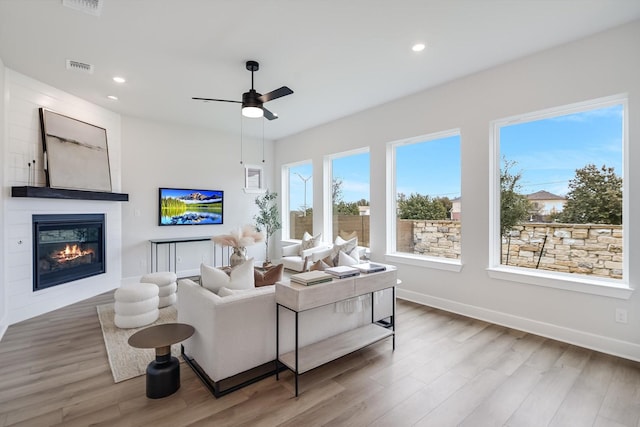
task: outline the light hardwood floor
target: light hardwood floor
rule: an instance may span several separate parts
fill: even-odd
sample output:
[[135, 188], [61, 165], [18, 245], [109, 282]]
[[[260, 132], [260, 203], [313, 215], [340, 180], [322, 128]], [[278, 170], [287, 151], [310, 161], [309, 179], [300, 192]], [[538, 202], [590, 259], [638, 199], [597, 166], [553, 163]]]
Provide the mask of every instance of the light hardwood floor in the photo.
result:
[[640, 418], [640, 364], [562, 343], [407, 302], [398, 301], [397, 348], [392, 353], [390, 340], [386, 340], [307, 373], [300, 378], [300, 397], [294, 398], [292, 374], [284, 372], [279, 382], [272, 377], [218, 399], [213, 397], [185, 364], [181, 364], [182, 386], [177, 393], [164, 399], [152, 400], [146, 398], [144, 376], [113, 384], [95, 306], [114, 300], [111, 292], [9, 327], [0, 344], [0, 426], [82, 426], [93, 425], [116, 426], [314, 426], [318, 425], [431, 426], [638, 426]]

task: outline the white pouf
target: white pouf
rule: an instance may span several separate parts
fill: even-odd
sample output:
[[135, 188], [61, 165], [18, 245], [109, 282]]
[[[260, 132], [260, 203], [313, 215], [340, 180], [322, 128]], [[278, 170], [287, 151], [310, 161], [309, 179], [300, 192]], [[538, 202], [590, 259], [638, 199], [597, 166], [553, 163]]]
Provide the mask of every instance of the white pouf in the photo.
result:
[[141, 277], [140, 281], [143, 283], [155, 283], [159, 288], [159, 297], [158, 308], [166, 307], [174, 304], [177, 300], [176, 289], [177, 291], [177, 275], [172, 272], [156, 272], [147, 274]]
[[135, 328], [147, 325], [157, 321], [159, 314], [158, 306], [159, 298], [159, 289], [157, 285], [150, 283], [139, 283], [125, 285], [117, 289], [114, 294], [115, 302], [114, 307], [115, 313], [114, 322], [117, 327], [122, 328]]
[[177, 275], [172, 272], [157, 272], [153, 273], [146, 274], [141, 277], [140, 282], [147, 283], [153, 283], [159, 286], [159, 287], [164, 286], [177, 282]]

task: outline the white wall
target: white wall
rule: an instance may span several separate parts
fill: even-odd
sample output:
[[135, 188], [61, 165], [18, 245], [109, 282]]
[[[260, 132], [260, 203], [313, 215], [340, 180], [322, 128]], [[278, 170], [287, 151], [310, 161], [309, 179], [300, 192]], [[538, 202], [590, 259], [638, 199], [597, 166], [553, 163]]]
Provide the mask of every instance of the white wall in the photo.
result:
[[[2, 60], [0, 57], [0, 153], [5, 153], [4, 147], [6, 138], [5, 125], [6, 118], [5, 113], [5, 68]], [[4, 255], [0, 259], [0, 338], [3, 336], [7, 326], [5, 319], [7, 305], [5, 293], [6, 273]], [[4, 205], [4, 201], [7, 196], [7, 187], [3, 185], [0, 194], [0, 241], [5, 243]], [[0, 180], [5, 183], [5, 162], [0, 160]]]
[[[242, 145], [244, 163], [241, 165], [240, 135], [223, 134], [210, 129], [188, 127], [123, 116], [122, 126], [123, 140], [123, 191], [129, 194], [131, 200], [123, 206], [123, 278], [133, 278], [150, 271], [150, 239], [203, 236], [226, 234], [235, 227], [254, 223], [253, 216], [258, 212], [254, 202], [257, 194], [244, 192], [244, 165], [251, 164], [263, 166], [268, 187], [272, 189], [273, 165], [273, 143], [269, 140], [264, 142], [265, 162], [262, 164], [263, 140], [245, 139]], [[223, 225], [158, 226], [158, 187], [190, 188], [218, 190], [224, 190], [224, 221]], [[177, 267], [179, 275], [198, 274], [200, 262], [211, 263], [211, 242], [178, 244], [178, 257], [182, 260]], [[248, 255], [263, 260], [265, 255], [265, 245], [259, 244], [248, 249]], [[159, 247], [160, 269], [166, 269], [166, 244]], [[246, 119], [245, 128], [259, 123], [255, 120]]]
[[[36, 160], [36, 185], [41, 186], [45, 185], [38, 107], [44, 107], [69, 116], [107, 129], [109, 155], [113, 192], [121, 192], [121, 161], [120, 116], [9, 69], [4, 69], [5, 76], [4, 97], [6, 140], [2, 151], [3, 173], [3, 241], [2, 258], [6, 267], [3, 275], [4, 299], [6, 314], [1, 323], [5, 326], [73, 303], [99, 294], [119, 286], [121, 275], [121, 202], [13, 198], [9, 195], [11, 186], [29, 185], [29, 162]], [[32, 289], [32, 214], [52, 214], [57, 213], [106, 213], [107, 246], [106, 273], [35, 292]]]
[[[640, 20], [632, 24], [527, 57], [322, 126], [276, 142], [275, 151], [278, 169], [284, 164], [311, 158], [314, 166], [314, 212], [322, 212], [322, 163], [324, 155], [369, 146], [371, 155], [371, 247], [373, 260], [385, 261], [385, 201], [385, 146], [387, 142], [454, 128], [461, 128], [462, 192], [464, 202], [462, 224], [462, 269], [459, 273], [400, 264], [398, 274], [403, 283], [397, 294], [404, 298], [630, 358], [640, 361], [640, 296], [636, 291], [628, 301], [488, 278], [486, 270], [488, 266], [490, 122], [496, 119], [621, 93], [629, 94], [629, 146], [630, 219], [640, 216], [640, 200], [636, 186], [640, 181], [640, 148], [637, 143], [640, 131], [640, 52]], [[640, 228], [630, 220], [624, 235], [630, 239], [630, 283], [636, 287], [640, 279], [640, 270], [633, 257], [640, 249]], [[614, 312], [617, 307], [629, 310], [629, 324], [614, 323]], [[322, 229], [322, 219], [314, 219], [314, 233]]]

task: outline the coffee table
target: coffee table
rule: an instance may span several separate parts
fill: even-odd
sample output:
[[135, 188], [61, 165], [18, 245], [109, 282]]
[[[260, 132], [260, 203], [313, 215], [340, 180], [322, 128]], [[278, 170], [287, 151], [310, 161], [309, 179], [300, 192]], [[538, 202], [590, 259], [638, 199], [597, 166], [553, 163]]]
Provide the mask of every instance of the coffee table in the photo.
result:
[[136, 348], [155, 348], [156, 352], [156, 358], [149, 363], [146, 372], [146, 395], [148, 398], [155, 399], [168, 396], [176, 392], [180, 386], [180, 373], [179, 362], [177, 358], [171, 356], [171, 345], [182, 341], [190, 337], [194, 332], [193, 326], [187, 324], [177, 323], [167, 323], [149, 327], [141, 330], [133, 334], [128, 341], [129, 345]]

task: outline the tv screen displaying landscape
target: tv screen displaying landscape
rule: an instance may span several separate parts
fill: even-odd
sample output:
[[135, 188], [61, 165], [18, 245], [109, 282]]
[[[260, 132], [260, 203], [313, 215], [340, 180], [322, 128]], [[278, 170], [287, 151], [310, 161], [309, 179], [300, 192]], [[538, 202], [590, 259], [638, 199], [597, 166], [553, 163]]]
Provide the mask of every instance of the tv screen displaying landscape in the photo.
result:
[[159, 188], [159, 225], [196, 225], [219, 224], [223, 224], [223, 191], [215, 190], [181, 189], [171, 188]]

